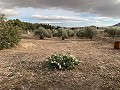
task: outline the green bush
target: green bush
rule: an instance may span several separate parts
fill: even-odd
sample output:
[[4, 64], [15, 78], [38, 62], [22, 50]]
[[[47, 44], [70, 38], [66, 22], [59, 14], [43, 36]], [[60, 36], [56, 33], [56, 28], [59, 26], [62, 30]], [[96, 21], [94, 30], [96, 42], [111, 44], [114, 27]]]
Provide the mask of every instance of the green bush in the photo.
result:
[[68, 29], [67, 32], [68, 37], [74, 37], [75, 33], [74, 30], [72, 30]]
[[0, 17], [0, 50], [4, 49], [7, 48], [5, 49], [10, 48], [17, 45], [19, 42], [21, 38], [21, 35], [20, 30], [22, 30], [18, 27], [13, 26], [11, 23], [8, 23], [6, 22], [7, 20], [4, 14], [1, 14]]
[[35, 31], [34, 32], [35, 35], [41, 39], [44, 39], [46, 37], [51, 37], [51, 33], [50, 30], [46, 30], [45, 28], [41, 27], [39, 27], [39, 29]]
[[48, 62], [51, 69], [52, 68], [61, 70], [70, 69], [74, 69], [76, 64], [77, 66], [79, 64], [79, 60], [74, 57], [75, 56], [70, 55], [70, 53], [67, 53], [63, 55], [61, 54], [56, 54], [52, 55], [48, 58]]
[[120, 37], [120, 29], [116, 31], [116, 37]]
[[85, 37], [88, 38], [92, 40], [94, 36], [96, 36], [98, 32], [96, 28], [91, 26], [89, 27], [85, 27]]
[[67, 30], [66, 30], [62, 28], [60, 28], [59, 30], [58, 28], [58, 32], [57, 36], [62, 38], [63, 41], [64, 39], [69, 37], [68, 36]]
[[53, 29], [52, 31], [52, 35], [53, 37], [57, 37], [58, 35], [57, 36], [58, 32], [56, 29]]
[[77, 31], [76, 34], [77, 37], [82, 37], [83, 38], [84, 37], [92, 40], [94, 36], [96, 36], [98, 32], [96, 28], [91, 26], [89, 27], [82, 28], [82, 29]]
[[52, 32], [49, 28], [48, 30], [47, 28], [46, 37], [51, 38], [52, 36]]
[[85, 30], [79, 30], [76, 32], [76, 36], [81, 38], [85, 37]]
[[19, 28], [17, 27], [6, 27], [8, 28], [3, 27], [1, 28], [0, 29], [0, 50], [6, 48], [6, 49], [17, 45], [19, 42], [21, 38], [21, 34]]
[[105, 29], [104, 32], [108, 34], [108, 36], [113, 38], [118, 37], [120, 37], [120, 27], [109, 27]]

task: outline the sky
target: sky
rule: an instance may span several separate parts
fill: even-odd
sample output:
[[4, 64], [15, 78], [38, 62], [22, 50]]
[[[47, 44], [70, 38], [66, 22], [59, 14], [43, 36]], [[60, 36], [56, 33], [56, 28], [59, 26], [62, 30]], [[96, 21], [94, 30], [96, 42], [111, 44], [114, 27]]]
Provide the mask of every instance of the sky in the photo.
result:
[[110, 26], [115, 24], [120, 23], [120, 0], [0, 0], [0, 14], [4, 14], [6, 15], [8, 19], [17, 19], [17, 18], [23, 21], [35, 23], [42, 23], [60, 26], [65, 27], [76, 27], [89, 26], [93, 25], [101, 27], [104, 26]]

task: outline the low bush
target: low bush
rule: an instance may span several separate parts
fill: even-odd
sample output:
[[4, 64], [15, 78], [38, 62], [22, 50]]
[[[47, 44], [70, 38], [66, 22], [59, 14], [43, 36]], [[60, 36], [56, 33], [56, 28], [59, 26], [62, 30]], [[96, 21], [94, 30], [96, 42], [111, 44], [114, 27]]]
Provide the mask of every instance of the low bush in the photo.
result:
[[57, 33], [58, 35], [58, 30], [54, 29], [52, 31], [52, 35], [53, 37], [57, 37], [58, 36]]
[[49, 29], [45, 29], [47, 30], [46, 35], [47, 38], [51, 38], [52, 36], [52, 31]]
[[50, 38], [52, 34], [53, 33], [49, 30], [44, 29], [46, 28], [40, 27], [39, 28], [39, 29], [34, 31], [35, 36], [39, 37], [40, 39], [44, 39], [46, 37]]
[[80, 38], [86, 37], [85, 36], [85, 30], [83, 29], [84, 30], [79, 30], [76, 32], [76, 36]]
[[96, 36], [98, 32], [96, 28], [91, 26], [90, 27], [86, 27], [81, 29], [82, 30], [78, 30], [76, 33], [76, 36], [82, 38], [84, 37], [92, 40], [94, 36]]
[[73, 30], [68, 29], [67, 31], [68, 37], [74, 37], [75, 33], [75, 31]]
[[94, 36], [96, 36], [98, 32], [96, 28], [91, 26], [89, 27], [85, 27], [85, 37], [92, 40]]
[[120, 27], [109, 27], [105, 29], [104, 32], [108, 34], [108, 36], [113, 38], [118, 37], [120, 37]]
[[61, 28], [57, 30], [59, 31], [58, 32], [57, 36], [62, 38], [62, 40], [66, 40], [64, 39], [69, 37], [68, 36], [67, 30], [66, 30], [62, 28]]
[[55, 54], [51, 55], [48, 59], [48, 61], [50, 68], [51, 68], [62, 70], [69, 69], [73, 69], [76, 67], [74, 66], [79, 64], [79, 60], [77, 59], [69, 53], [67, 53], [63, 55], [61, 54]]

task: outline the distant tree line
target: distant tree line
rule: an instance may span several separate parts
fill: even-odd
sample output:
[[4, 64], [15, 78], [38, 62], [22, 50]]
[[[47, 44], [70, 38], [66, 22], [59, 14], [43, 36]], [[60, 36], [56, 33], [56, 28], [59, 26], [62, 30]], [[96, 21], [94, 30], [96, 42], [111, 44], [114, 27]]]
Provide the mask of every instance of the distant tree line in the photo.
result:
[[61, 27], [59, 26], [53, 26], [49, 24], [44, 24], [36, 23], [24, 22], [18, 19], [14, 19], [12, 20], [8, 20], [7, 23], [9, 23], [13, 25], [13, 26], [17, 26], [21, 28], [22, 30], [26, 30], [27, 32], [27, 30], [32, 31], [36, 30], [40, 27], [44, 27], [46, 29], [51, 29], [49, 30], [55, 29], [59, 29]]

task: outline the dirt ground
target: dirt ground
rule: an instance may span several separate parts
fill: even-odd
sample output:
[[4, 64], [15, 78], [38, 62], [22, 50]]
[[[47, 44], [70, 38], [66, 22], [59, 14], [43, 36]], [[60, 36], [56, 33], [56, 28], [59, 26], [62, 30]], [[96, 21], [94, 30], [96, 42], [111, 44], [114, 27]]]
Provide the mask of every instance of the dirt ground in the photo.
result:
[[[69, 39], [64, 41], [54, 38], [50, 39], [41, 40], [29, 39], [22, 39], [20, 45], [15, 48], [0, 51], [0, 90], [120, 90], [120, 50], [114, 50], [113, 47], [113, 43], [104, 42], [99, 40], [98, 41], [94, 41], [77, 39]], [[80, 60], [80, 64], [73, 70], [67, 70], [63, 71], [55, 70], [50, 70], [48, 67], [46, 62], [47, 60], [46, 58], [52, 54], [56, 53], [60, 53], [62, 54], [67, 52], [69, 52]]]

